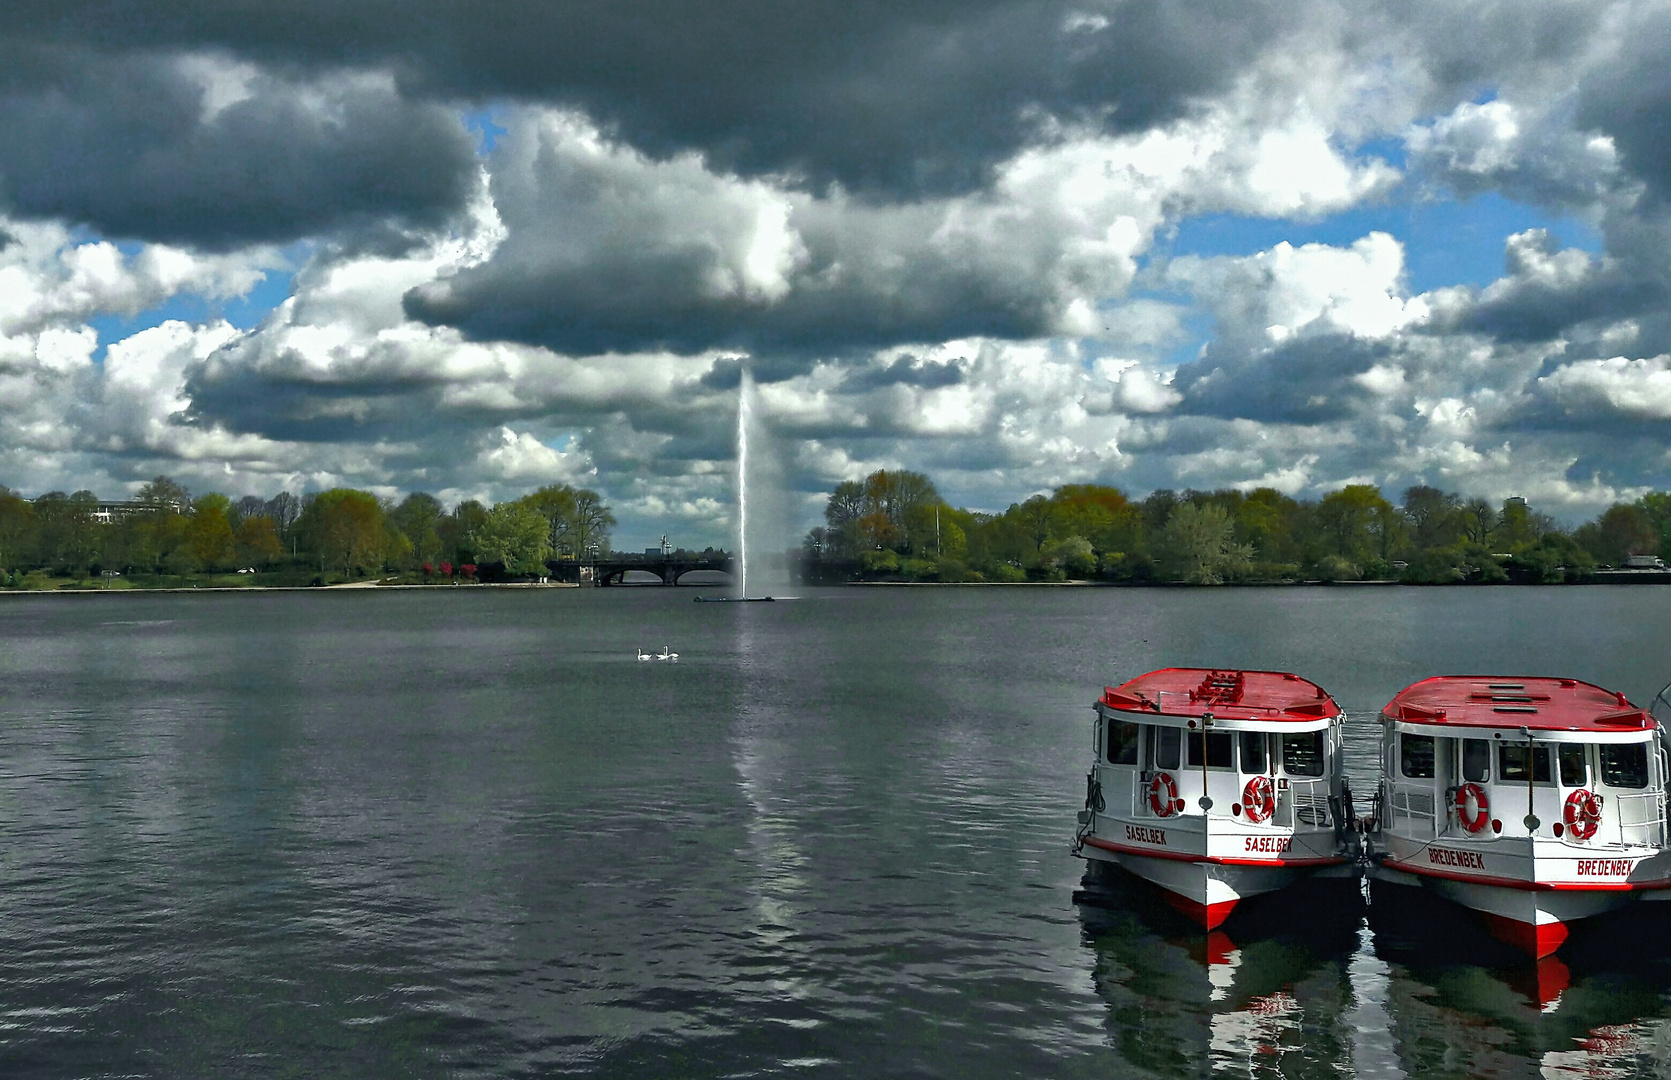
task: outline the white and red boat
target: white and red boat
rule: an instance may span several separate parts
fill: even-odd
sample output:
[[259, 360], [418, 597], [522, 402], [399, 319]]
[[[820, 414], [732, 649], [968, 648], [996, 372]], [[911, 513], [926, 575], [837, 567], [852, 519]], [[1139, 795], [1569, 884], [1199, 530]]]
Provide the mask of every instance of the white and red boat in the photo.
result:
[[1113, 863], [1162, 888], [1168, 902], [1210, 930], [1222, 924], [1241, 899], [1276, 890], [1317, 871], [1352, 872], [1343, 833], [1351, 817], [1342, 771], [1340, 709], [1324, 689], [1290, 673], [1176, 668], [1155, 671], [1107, 689], [1096, 703], [1095, 762], [1088, 777], [1087, 809], [1081, 813], [1074, 853], [1095, 863]]
[[1382, 712], [1383, 779], [1377, 802], [1372, 873], [1376, 882], [1420, 885], [1481, 914], [1494, 935], [1540, 958], [1553, 953], [1569, 935], [1569, 924], [1643, 898], [1671, 900], [1671, 855], [1666, 846], [1666, 756], [1660, 723], [1620, 694], [1574, 679], [1447, 676], [1418, 681], [1395, 696]]

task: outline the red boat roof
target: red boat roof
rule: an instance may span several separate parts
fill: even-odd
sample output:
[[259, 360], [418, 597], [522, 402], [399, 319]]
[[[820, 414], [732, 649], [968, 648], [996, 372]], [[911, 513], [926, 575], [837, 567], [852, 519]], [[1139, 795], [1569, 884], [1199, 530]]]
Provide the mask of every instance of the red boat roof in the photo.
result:
[[1338, 706], [1321, 687], [1296, 675], [1278, 672], [1182, 668], [1171, 668], [1148, 672], [1117, 687], [1106, 688], [1100, 703], [1112, 708], [1184, 716], [1198, 716], [1210, 712], [1215, 718], [1312, 722], [1340, 714]]
[[1382, 711], [1389, 720], [1449, 726], [1513, 728], [1554, 731], [1615, 731], [1652, 728], [1653, 722], [1648, 713], [1632, 704], [1623, 694], [1573, 679], [1534, 677], [1445, 676], [1426, 679], [1405, 688]]

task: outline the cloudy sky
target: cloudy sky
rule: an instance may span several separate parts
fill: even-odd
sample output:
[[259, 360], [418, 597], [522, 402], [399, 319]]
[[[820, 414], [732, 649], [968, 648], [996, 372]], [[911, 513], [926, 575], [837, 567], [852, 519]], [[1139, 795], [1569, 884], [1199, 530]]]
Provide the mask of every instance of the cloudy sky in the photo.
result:
[[1671, 481], [1671, 14], [1667, 3], [1204, 0], [637, 3], [287, 0], [283, 3], [62, 1], [0, 5], [0, 481], [27, 494], [86, 487], [115, 498], [157, 473], [234, 495], [343, 486], [493, 500], [556, 481], [598, 487], [620, 516], [619, 544], [723, 541], [730, 527], [738, 371], [747, 362], [805, 527], [831, 484], [885, 466], [926, 470], [955, 503], [993, 510], [1064, 482], [1109, 482], [1130, 490], [1269, 486], [1310, 498], [1347, 483], [1428, 484], [1495, 499], [1517, 493], [1570, 522]]

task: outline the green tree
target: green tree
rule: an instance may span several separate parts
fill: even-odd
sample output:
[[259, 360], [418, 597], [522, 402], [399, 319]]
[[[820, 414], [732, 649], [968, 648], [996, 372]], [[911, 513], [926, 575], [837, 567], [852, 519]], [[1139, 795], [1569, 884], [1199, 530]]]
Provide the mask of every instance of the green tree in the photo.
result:
[[380, 501], [371, 493], [352, 489], [338, 488], [321, 493], [310, 502], [298, 520], [297, 527], [309, 548], [319, 560], [320, 568], [338, 567], [346, 574], [360, 571], [381, 569], [385, 544], [384, 512]]
[[1226, 576], [1244, 570], [1251, 560], [1251, 546], [1235, 544], [1234, 526], [1223, 507], [1185, 502], [1176, 505], [1161, 532], [1158, 556], [1164, 570], [1176, 579], [1197, 584], [1220, 584]]
[[1389, 531], [1397, 513], [1374, 485], [1360, 484], [1347, 486], [1325, 496], [1316, 507], [1315, 516], [1327, 554], [1335, 554], [1358, 566], [1380, 557], [1384, 549], [1390, 546]]
[[1573, 537], [1602, 565], [1621, 566], [1626, 555], [1653, 553], [1659, 549], [1660, 537], [1650, 516], [1637, 505], [1618, 503], [1608, 509], [1595, 521], [1578, 528]]
[[8, 569], [15, 570], [29, 562], [35, 532], [35, 508], [30, 502], [6, 487], [0, 485], [0, 574]]
[[423, 492], [416, 492], [408, 495], [388, 516], [390, 525], [399, 530], [410, 543], [410, 558], [417, 562], [433, 562], [441, 556], [442, 542], [436, 527], [444, 516], [443, 507], [434, 496]]
[[550, 552], [548, 520], [534, 508], [521, 502], [500, 503], [488, 512], [480, 523], [467, 537], [467, 541], [481, 562], [501, 562], [511, 574], [542, 574], [545, 570], [545, 560]]
[[1462, 537], [1462, 521], [1457, 497], [1427, 485], [1417, 485], [1406, 489], [1403, 496], [1403, 510], [1411, 526], [1413, 544], [1417, 550], [1454, 546]]
[[283, 556], [283, 549], [274, 519], [264, 514], [243, 517], [234, 533], [235, 548], [240, 564], [251, 567], [267, 567], [278, 561]]
[[198, 567], [211, 570], [224, 567], [235, 553], [234, 532], [230, 521], [231, 505], [227, 496], [216, 493], [208, 493], [195, 500], [187, 529], [187, 542], [191, 548], [194, 561]]
[[1635, 507], [1641, 512], [1658, 535], [1659, 541], [1657, 552], [1662, 558], [1671, 559], [1671, 493], [1657, 491], [1646, 494], [1635, 502]]

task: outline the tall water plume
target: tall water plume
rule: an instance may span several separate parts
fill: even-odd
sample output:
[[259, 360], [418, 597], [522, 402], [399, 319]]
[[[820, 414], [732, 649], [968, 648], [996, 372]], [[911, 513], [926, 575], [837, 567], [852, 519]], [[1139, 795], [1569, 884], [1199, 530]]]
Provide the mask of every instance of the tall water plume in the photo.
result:
[[789, 518], [781, 468], [768, 423], [763, 415], [755, 382], [748, 366], [742, 368], [739, 388], [737, 442], [737, 471], [738, 587], [740, 596], [781, 591], [789, 579], [783, 550], [788, 546]]
[[748, 597], [748, 537], [749, 529], [748, 506], [748, 432], [751, 425], [755, 390], [751, 371], [745, 366], [741, 372], [739, 391], [737, 443], [738, 559], [739, 596]]

